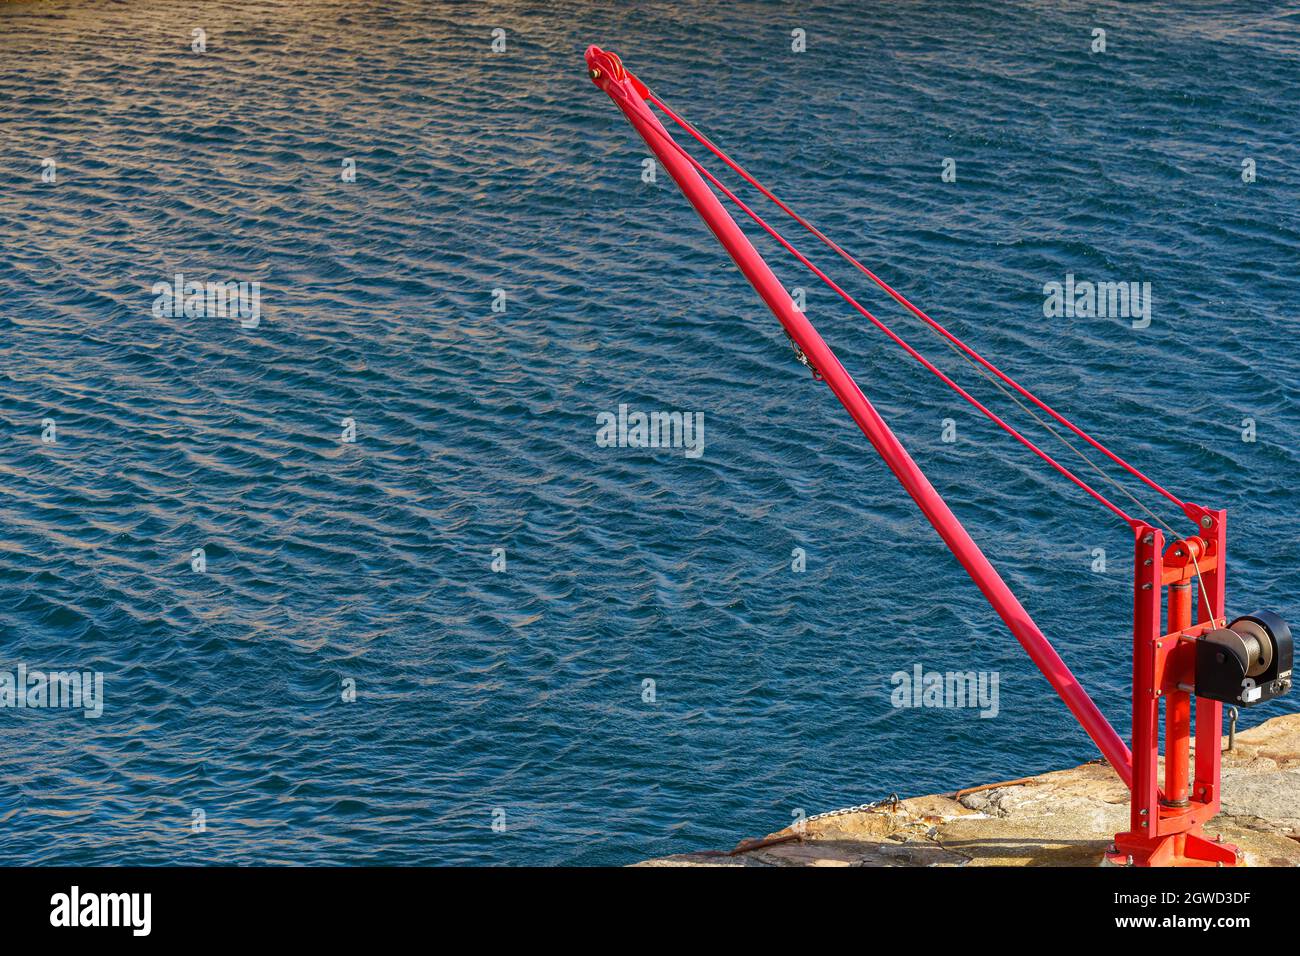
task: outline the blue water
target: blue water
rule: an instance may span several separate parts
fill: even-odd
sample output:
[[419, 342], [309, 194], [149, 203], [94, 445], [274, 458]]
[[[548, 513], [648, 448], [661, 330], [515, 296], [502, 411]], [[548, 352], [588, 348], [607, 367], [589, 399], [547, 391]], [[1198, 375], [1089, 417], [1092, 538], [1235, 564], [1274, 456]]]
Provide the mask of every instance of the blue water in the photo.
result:
[[[0, 710], [0, 862], [15, 863], [611, 864], [730, 844], [811, 813], [886, 796], [927, 793], [1076, 764], [1096, 752], [832, 397], [794, 362], [784, 335], [667, 179], [642, 183], [643, 143], [586, 76], [581, 51], [598, 42], [899, 289], [1160, 481], [1231, 516], [1230, 611], [1273, 607], [1297, 617], [1300, 396], [1300, 19], [1287, 4], [931, 3], [800, 5], [297, 3], [86, 4], [56, 0], [0, 4], [0, 667], [81, 668], [105, 674], [104, 713]], [[1125, 737], [1132, 541], [1125, 526], [987, 423], [764, 242], [784, 282], [806, 287], [808, 313]], [[1000, 672], [1000, 714], [892, 708], [890, 674], [924, 668]], [[154, 316], [152, 286], [180, 272], [193, 279], [261, 282], [261, 321]], [[596, 416], [618, 408], [703, 412], [705, 453], [597, 446]], [[1151, 283], [1150, 327], [1121, 318], [1043, 318], [1044, 283], [1076, 278]], [[1017, 425], [1026, 419], [877, 292], [836, 268], [863, 300]], [[1297, 708], [1296, 696], [1243, 715], [1243, 725]], [[1089, 53], [1093, 27], [1107, 30], [1107, 53]], [[807, 30], [807, 53], [790, 52], [791, 29]], [[191, 28], [207, 30], [207, 53], [191, 52]], [[806, 549], [807, 572], [790, 570], [792, 549]]]

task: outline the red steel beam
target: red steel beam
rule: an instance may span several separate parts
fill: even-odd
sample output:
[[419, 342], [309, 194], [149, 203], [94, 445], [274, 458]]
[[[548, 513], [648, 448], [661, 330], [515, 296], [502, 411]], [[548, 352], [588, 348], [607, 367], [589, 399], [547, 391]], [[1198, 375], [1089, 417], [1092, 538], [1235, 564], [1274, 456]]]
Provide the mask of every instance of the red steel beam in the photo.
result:
[[688, 161], [674, 148], [671, 136], [646, 105], [647, 88], [623, 67], [617, 56], [592, 45], [585, 54], [592, 81], [612, 98], [787, 332], [853, 418], [879, 454], [1125, 784], [1131, 786], [1133, 769], [1130, 751], [944, 501], [814, 327], [794, 305], [793, 300], [742, 231]]

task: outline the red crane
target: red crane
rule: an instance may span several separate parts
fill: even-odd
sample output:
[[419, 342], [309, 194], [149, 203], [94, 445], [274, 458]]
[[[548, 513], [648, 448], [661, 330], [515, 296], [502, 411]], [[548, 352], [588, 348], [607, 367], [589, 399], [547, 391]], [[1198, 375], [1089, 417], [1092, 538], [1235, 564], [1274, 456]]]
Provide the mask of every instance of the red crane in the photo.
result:
[[[906, 299], [802, 217], [654, 95], [614, 54], [594, 46], [585, 51], [589, 76], [617, 105], [787, 332], [799, 361], [825, 382], [1132, 793], [1130, 830], [1117, 836], [1108, 856], [1110, 862], [1141, 865], [1235, 865], [1240, 855], [1234, 846], [1207, 838], [1201, 827], [1220, 807], [1220, 747], [1223, 702], [1253, 705], [1290, 689], [1292, 636], [1283, 619], [1267, 611], [1227, 624], [1224, 605], [1225, 512], [1183, 502], [1073, 424]], [[1127, 523], [1134, 534], [1134, 590], [1132, 754], [977, 545], [721, 203], [710, 184], [899, 346], [1012, 436]], [[651, 109], [652, 104], [789, 216], [878, 285], [1058, 436], [1020, 397], [1174, 503], [1196, 526], [1196, 534], [1167, 541], [1159, 528], [1132, 517], [988, 409], [849, 295], [677, 143]], [[1165, 702], [1166, 767], [1163, 788], [1158, 779], [1160, 700]], [[1188, 780], [1192, 697], [1197, 697], [1195, 775]], [[1199, 592], [1193, 619], [1193, 585]], [[1167, 591], [1167, 623], [1161, 620]]]

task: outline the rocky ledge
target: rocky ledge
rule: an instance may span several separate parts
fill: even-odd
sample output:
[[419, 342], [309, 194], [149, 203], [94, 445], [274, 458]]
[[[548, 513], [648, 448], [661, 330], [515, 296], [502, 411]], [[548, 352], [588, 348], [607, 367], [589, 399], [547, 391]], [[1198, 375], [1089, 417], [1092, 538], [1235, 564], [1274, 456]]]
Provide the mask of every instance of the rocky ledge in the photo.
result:
[[[1075, 768], [941, 795], [916, 797], [811, 819], [799, 831], [793, 826], [761, 838], [744, 841], [731, 851], [685, 854], [646, 861], [639, 866], [1098, 866], [1115, 833], [1128, 828], [1128, 790], [1113, 771], [1100, 761]], [[1300, 714], [1280, 716], [1236, 735], [1234, 746], [1222, 755], [1223, 800], [1221, 813], [1206, 826], [1206, 831], [1242, 848], [1246, 866], [1299, 866], [1300, 854]]]

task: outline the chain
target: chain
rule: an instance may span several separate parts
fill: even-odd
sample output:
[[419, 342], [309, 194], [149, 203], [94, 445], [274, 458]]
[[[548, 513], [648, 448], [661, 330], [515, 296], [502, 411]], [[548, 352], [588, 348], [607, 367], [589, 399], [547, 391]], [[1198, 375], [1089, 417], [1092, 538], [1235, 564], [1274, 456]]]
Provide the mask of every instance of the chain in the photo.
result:
[[807, 817], [805, 822], [810, 822], [821, 819], [843, 815], [873, 811], [886, 804], [890, 805], [891, 810], [896, 810], [900, 802], [897, 793], [891, 793], [888, 797], [872, 802], [820, 813]]

